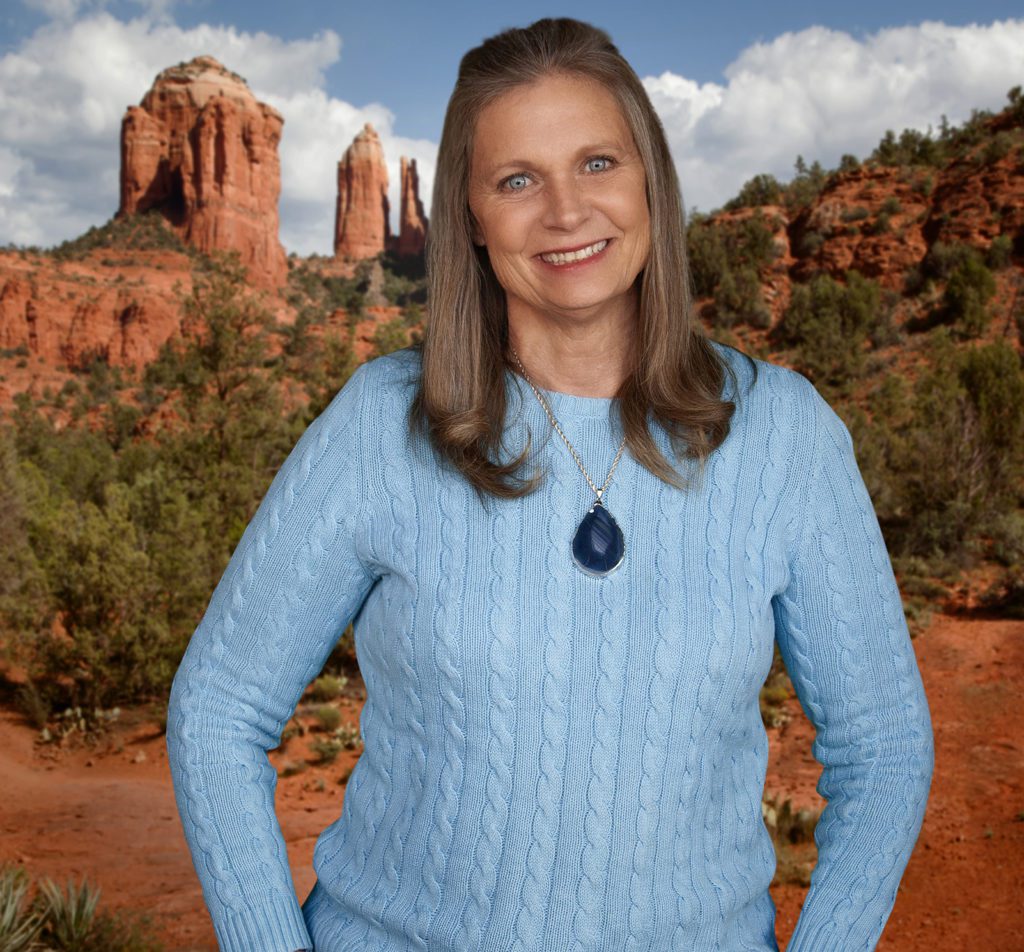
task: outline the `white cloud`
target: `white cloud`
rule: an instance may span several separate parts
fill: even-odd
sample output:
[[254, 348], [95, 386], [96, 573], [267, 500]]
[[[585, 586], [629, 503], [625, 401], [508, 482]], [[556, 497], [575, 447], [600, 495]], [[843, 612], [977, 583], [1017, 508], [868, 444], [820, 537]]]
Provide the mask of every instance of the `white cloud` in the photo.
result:
[[[381, 134], [391, 173], [391, 192], [397, 225], [399, 154], [416, 156], [421, 174], [421, 191], [428, 196], [436, 146], [428, 141], [404, 139], [393, 135], [394, 115], [377, 103], [361, 109], [326, 94], [324, 72], [340, 56], [341, 38], [330, 29], [307, 39], [286, 41], [266, 33], [245, 33], [230, 27], [201, 24], [185, 31], [163, 16], [143, 15], [125, 22], [99, 8], [70, 20], [85, 5], [72, 0], [31, 0], [54, 17], [0, 60], [0, 243], [54, 244], [106, 220], [117, 208], [120, 123], [128, 105], [139, 103], [158, 71], [206, 52], [246, 78], [256, 97], [279, 109], [285, 119], [282, 143], [281, 237], [287, 251], [329, 253], [332, 245], [337, 161], [364, 123], [370, 121]], [[165, 10], [169, 4], [154, 0], [142, 4], [155, 11]]]
[[973, 108], [1001, 108], [1008, 90], [1020, 82], [1024, 71], [1024, 20], [1008, 20], [991, 24], [955, 27], [936, 22], [883, 30], [860, 39], [839, 31], [813, 27], [746, 48], [725, 71], [726, 83], [700, 85], [670, 72], [643, 80], [669, 136], [687, 204], [709, 210], [735, 195], [742, 183], [757, 173], [768, 172], [788, 180], [797, 154], [833, 167], [844, 152], [863, 157], [873, 149], [887, 128], [925, 130], [944, 114], [954, 123], [965, 120]]

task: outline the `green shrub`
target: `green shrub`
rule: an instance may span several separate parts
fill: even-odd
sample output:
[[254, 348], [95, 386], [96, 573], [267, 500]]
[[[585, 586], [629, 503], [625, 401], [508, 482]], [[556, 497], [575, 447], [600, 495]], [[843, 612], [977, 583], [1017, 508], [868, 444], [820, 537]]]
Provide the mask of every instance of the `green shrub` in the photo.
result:
[[47, 253], [57, 260], [80, 260], [95, 249], [140, 250], [169, 250], [195, 257], [200, 256], [197, 251], [185, 243], [169, 224], [160, 211], [154, 209], [143, 213], [122, 217], [114, 216], [103, 225], [91, 227], [80, 237], [60, 243]]
[[321, 765], [325, 765], [333, 763], [343, 748], [343, 744], [339, 739], [332, 737], [326, 737], [315, 740], [311, 746], [311, 750], [317, 754]]
[[992, 241], [986, 254], [986, 265], [993, 270], [1001, 270], [1011, 265], [1013, 250], [1013, 241], [1010, 235], [1001, 234]]
[[882, 210], [868, 229], [868, 233], [872, 235], [878, 235], [887, 233], [891, 230], [890, 217], [888, 213]]
[[724, 205], [724, 209], [729, 210], [779, 204], [783, 198], [784, 189], [780, 182], [773, 176], [769, 174], [759, 174], [744, 183], [738, 195]]
[[759, 211], [740, 221], [718, 221], [697, 215], [692, 217], [687, 230], [688, 258], [695, 292], [700, 298], [714, 295], [725, 274], [747, 268], [757, 270], [771, 263], [777, 254], [773, 233], [763, 214]]
[[162, 952], [164, 946], [151, 936], [152, 923], [148, 915], [115, 914], [99, 910], [100, 889], [91, 887], [84, 878], [80, 886], [69, 880], [65, 890], [46, 877], [36, 882], [36, 894], [30, 903], [25, 902], [29, 887], [25, 871], [19, 867], [7, 865], [0, 869], [0, 948], [7, 952]]
[[965, 261], [976, 255], [975, 250], [969, 246], [961, 243], [952, 244], [936, 241], [931, 245], [922, 262], [922, 271], [925, 277], [941, 281], [947, 280], [954, 271]]
[[977, 337], [984, 333], [991, 317], [987, 306], [996, 289], [995, 280], [990, 270], [986, 267], [978, 253], [974, 252], [963, 259], [949, 278], [943, 296], [943, 305], [947, 315], [967, 337]]
[[846, 209], [841, 213], [841, 220], [844, 222], [855, 222], [867, 219], [870, 215], [870, 211], [865, 206], [855, 206], [852, 208]]
[[1002, 160], [1013, 150], [1017, 143], [1016, 137], [1009, 130], [1001, 130], [993, 135], [986, 143], [981, 153], [981, 164], [994, 164]]
[[347, 677], [325, 674], [315, 680], [311, 687], [311, 696], [314, 701], [324, 702], [336, 699], [341, 695], [348, 681]]
[[813, 230], [808, 230], [802, 234], [797, 250], [799, 257], [812, 257], [818, 253], [824, 244], [825, 240], [824, 236], [820, 232]]
[[341, 722], [341, 712], [334, 706], [327, 704], [319, 706], [314, 713], [320, 729], [328, 732], [333, 731], [339, 727]]
[[734, 271], [728, 270], [724, 272], [715, 291], [714, 300], [715, 307], [713, 324], [718, 327], [731, 327], [738, 323], [745, 323], [755, 327], [766, 328], [771, 325], [771, 314], [763, 299], [761, 283], [756, 270], [750, 266], [744, 266]]
[[865, 347], [872, 335], [884, 333], [886, 324], [892, 320], [887, 309], [882, 306], [881, 290], [876, 282], [865, 278], [856, 271], [849, 271], [845, 286], [825, 274], [816, 275], [808, 284], [794, 286], [790, 303], [774, 335], [775, 340], [783, 346], [796, 349], [798, 368], [816, 382], [831, 388], [843, 388], [862, 375], [866, 366]]
[[410, 342], [409, 331], [405, 321], [401, 315], [377, 325], [375, 330], [373, 340], [376, 356], [383, 356], [408, 346]]
[[1015, 349], [1002, 341], [957, 351], [949, 334], [942, 328], [933, 333], [927, 352], [927, 369], [916, 381], [912, 400], [913, 410], [891, 462], [898, 500], [892, 510], [902, 515], [891, 540], [897, 553], [934, 559], [938, 554], [963, 565], [974, 560], [982, 536], [996, 533], [1006, 514], [1019, 506], [1019, 487], [1024, 484], [1024, 371]]
[[934, 190], [935, 181], [934, 176], [930, 173], [926, 173], [913, 181], [912, 190], [917, 194], [926, 198], [930, 196]]

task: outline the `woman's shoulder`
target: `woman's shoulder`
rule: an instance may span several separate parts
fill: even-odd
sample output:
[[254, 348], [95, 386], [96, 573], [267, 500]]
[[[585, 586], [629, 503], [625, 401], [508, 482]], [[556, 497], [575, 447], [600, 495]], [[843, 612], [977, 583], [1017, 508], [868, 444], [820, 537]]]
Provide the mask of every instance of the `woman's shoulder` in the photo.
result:
[[364, 386], [371, 388], [400, 388], [417, 384], [421, 368], [421, 353], [418, 345], [411, 345], [387, 354], [369, 359], [361, 365], [358, 371], [364, 378]]
[[761, 405], [780, 397], [790, 406], [803, 405], [816, 394], [815, 388], [808, 378], [796, 370], [749, 354], [733, 346], [709, 338], [709, 342], [726, 367], [726, 377], [723, 392], [726, 398], [741, 404], [745, 401], [753, 405]]
[[342, 390], [357, 392], [361, 401], [373, 404], [391, 403], [395, 400], [411, 400], [420, 374], [420, 350], [414, 345], [387, 354], [371, 358], [358, 366]]

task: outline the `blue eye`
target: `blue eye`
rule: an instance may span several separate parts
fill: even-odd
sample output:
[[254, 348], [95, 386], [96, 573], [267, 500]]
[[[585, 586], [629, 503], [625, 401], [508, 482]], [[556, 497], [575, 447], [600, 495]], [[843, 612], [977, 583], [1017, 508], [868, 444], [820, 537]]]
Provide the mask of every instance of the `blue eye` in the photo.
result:
[[[594, 172], [603, 171], [610, 167], [611, 160], [607, 157], [595, 157], [588, 160], [587, 165], [588, 170]], [[597, 167], [595, 167], [595, 163], [597, 163]]]
[[529, 181], [529, 177], [524, 173], [518, 173], [505, 179], [503, 184], [511, 190], [516, 191], [520, 191], [525, 188]]

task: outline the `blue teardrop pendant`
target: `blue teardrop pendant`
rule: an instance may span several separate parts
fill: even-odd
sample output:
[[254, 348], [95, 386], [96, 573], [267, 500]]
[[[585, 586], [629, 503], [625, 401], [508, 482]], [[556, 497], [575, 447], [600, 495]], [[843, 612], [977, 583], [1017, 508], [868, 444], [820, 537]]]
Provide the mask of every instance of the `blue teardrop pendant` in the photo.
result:
[[625, 550], [624, 536], [619, 526], [600, 500], [596, 500], [581, 522], [573, 539], [572, 550], [574, 561], [583, 572], [595, 576], [604, 576], [615, 570], [623, 562]]

